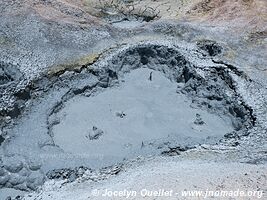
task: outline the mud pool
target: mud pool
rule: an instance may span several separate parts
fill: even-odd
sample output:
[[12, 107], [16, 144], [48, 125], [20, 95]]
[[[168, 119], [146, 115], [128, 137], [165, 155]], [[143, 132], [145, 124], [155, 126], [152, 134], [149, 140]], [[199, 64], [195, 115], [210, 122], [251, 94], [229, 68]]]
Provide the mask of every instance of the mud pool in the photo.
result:
[[149, 69], [141, 68], [126, 74], [123, 80], [119, 85], [95, 93], [89, 97], [82, 96], [78, 96], [68, 101], [62, 110], [57, 115], [61, 122], [54, 126], [52, 130], [53, 136], [55, 143], [66, 152], [82, 154], [83, 153], [97, 153], [106, 157], [110, 157], [129, 158], [129, 155], [147, 154], [153, 144], [162, 141], [175, 141], [181, 145], [194, 145], [205, 142], [209, 143], [218, 141], [225, 134], [233, 131], [231, 120], [226, 117], [222, 117], [212, 114], [205, 110], [192, 108], [188, 99], [185, 95], [177, 93], [177, 83], [172, 82], [160, 72], [154, 71]]
[[[97, 173], [100, 178], [104, 172], [105, 177], [119, 173], [124, 164], [140, 157], [146, 158], [161, 155], [181, 155], [188, 150], [200, 148], [204, 145], [227, 145], [231, 147], [238, 145], [240, 138], [246, 136], [255, 124], [255, 113], [247, 103], [246, 99], [242, 92], [244, 87], [248, 87], [249, 82], [247, 77], [233, 66], [214, 61], [208, 57], [200, 60], [197, 51], [185, 48], [147, 43], [116, 50], [102, 58], [91, 66], [80, 71], [57, 74], [51, 77], [43, 77], [33, 83], [30, 87], [20, 91], [15, 91], [15, 99], [16, 107], [5, 114], [10, 115], [9, 119], [15, 118], [14, 123], [7, 124], [2, 130], [2, 137], [1, 151], [3, 152], [0, 185], [5, 188], [10, 188], [27, 191], [34, 190], [48, 179], [62, 178], [73, 181], [82, 176], [86, 172]], [[13, 78], [12, 84], [18, 79]], [[25, 101], [29, 102], [21, 107]]]

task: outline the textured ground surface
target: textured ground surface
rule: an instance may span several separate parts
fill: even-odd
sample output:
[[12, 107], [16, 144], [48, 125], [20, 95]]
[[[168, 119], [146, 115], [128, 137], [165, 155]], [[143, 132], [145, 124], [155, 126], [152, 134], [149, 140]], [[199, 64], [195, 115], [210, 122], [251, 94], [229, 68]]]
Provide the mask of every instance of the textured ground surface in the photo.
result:
[[[71, 184], [59, 187], [60, 184], [51, 181], [47, 183], [39, 194], [32, 194], [25, 198], [26, 200], [41, 199], [45, 200], [56, 199], [77, 199], [81, 200], [88, 199], [148, 199], [225, 199], [260, 199], [264, 198], [262, 191], [266, 191], [266, 177], [263, 175], [266, 170], [266, 165], [254, 165], [235, 163], [220, 163], [196, 161], [184, 161], [168, 158], [161, 158], [154, 160], [149, 160], [149, 162], [141, 163], [120, 175], [100, 184], [84, 183], [75, 182]], [[205, 197], [205, 191], [226, 191], [237, 190], [237, 187], [240, 191], [257, 190], [258, 194], [252, 195], [246, 194], [242, 197], [219, 197], [211, 193]], [[183, 192], [190, 191], [203, 191], [203, 195], [199, 195], [199, 197], [186, 196]], [[115, 195], [110, 195], [107, 191], [125, 191], [134, 191], [128, 195], [125, 193], [119, 197]], [[164, 190], [170, 192], [163, 195], [153, 196], [151, 192], [160, 191]]]

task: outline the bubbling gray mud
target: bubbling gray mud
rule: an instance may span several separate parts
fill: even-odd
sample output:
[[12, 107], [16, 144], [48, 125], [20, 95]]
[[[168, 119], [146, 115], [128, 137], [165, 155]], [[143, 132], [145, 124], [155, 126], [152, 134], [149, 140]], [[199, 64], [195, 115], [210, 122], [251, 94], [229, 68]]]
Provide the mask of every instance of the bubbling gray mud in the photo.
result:
[[158, 142], [163, 141], [171, 143], [175, 140], [179, 145], [188, 146], [192, 146], [204, 142], [209, 143], [216, 142], [225, 134], [233, 131], [231, 120], [223, 119], [216, 115], [200, 109], [190, 107], [191, 103], [185, 95], [176, 93], [177, 89], [177, 85], [166, 78], [162, 73], [145, 68], [141, 68], [133, 71], [126, 75], [122, 82], [119, 86], [107, 89], [101, 93], [92, 95], [90, 97], [78, 96], [65, 103], [64, 107], [57, 115], [56, 119], [61, 122], [53, 127], [52, 132], [55, 143], [65, 151], [71, 153], [88, 153], [97, 152], [103, 155], [112, 157], [115, 155], [122, 158], [129, 158], [129, 155], [142, 155]]
[[[254, 127], [256, 120], [253, 109], [246, 102], [238, 91], [239, 82], [251, 82], [245, 75], [233, 66], [214, 61], [210, 58], [203, 58], [195, 51], [189, 53], [187, 49], [150, 44], [142, 44], [120, 50], [105, 57], [93, 65], [78, 72], [69, 72], [52, 77], [44, 77], [34, 82], [26, 93], [19, 93], [20, 101], [30, 99], [26, 111], [19, 110], [16, 121], [3, 128], [3, 134], [10, 137], [4, 141], [1, 146], [3, 154], [0, 161], [0, 187], [10, 187], [23, 190], [32, 190], [44, 182], [45, 173], [51, 178], [65, 176], [65, 170], [58, 175], [54, 170], [63, 168], [68, 169], [82, 166], [97, 169], [115, 165], [128, 159], [134, 158], [139, 155], [156, 155], [163, 154], [172, 155], [195, 147], [202, 144], [215, 144], [234, 137], [238, 138], [249, 134], [250, 128]], [[225, 145], [237, 145], [231, 143]]]

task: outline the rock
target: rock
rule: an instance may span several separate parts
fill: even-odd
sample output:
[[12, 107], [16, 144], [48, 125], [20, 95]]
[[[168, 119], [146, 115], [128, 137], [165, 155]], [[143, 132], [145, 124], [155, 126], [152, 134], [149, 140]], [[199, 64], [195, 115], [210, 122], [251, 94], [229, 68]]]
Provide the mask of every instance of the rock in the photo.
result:
[[3, 186], [9, 181], [10, 177], [9, 175], [3, 175], [5, 176], [0, 176], [0, 186]]
[[123, 118], [127, 115], [123, 112], [116, 112], [116, 116], [122, 118]]
[[30, 170], [35, 171], [39, 170], [41, 167], [41, 163], [35, 159], [31, 159], [28, 163], [29, 167]]
[[24, 168], [18, 173], [20, 176], [29, 176], [30, 175], [30, 171], [28, 169]]
[[67, 179], [71, 182], [72, 182], [76, 180], [77, 178], [77, 176], [75, 174], [71, 174], [69, 178]]
[[206, 123], [202, 120], [202, 119], [200, 115], [201, 114], [196, 114], [196, 121], [195, 119], [194, 124], [198, 125], [202, 125]]
[[104, 132], [102, 130], [94, 126], [93, 126], [92, 130], [89, 134], [88, 136], [85, 136], [91, 140], [95, 140], [100, 139], [98, 138], [104, 134]]
[[28, 189], [26, 185], [26, 183], [21, 183], [23, 184], [19, 184], [15, 186], [14, 187], [14, 188], [22, 191], [27, 191]]
[[27, 180], [26, 185], [30, 190], [34, 190], [38, 188], [37, 187], [43, 184], [45, 180], [45, 179], [44, 175], [37, 171], [33, 171], [30, 176], [29, 176]]
[[3, 158], [3, 162], [4, 168], [8, 171], [12, 173], [16, 173], [20, 171], [23, 167], [23, 164], [19, 157], [15, 156], [11, 157], [5, 157]]
[[85, 172], [86, 168], [83, 167], [79, 167], [77, 171], [77, 175], [80, 176], [82, 176]]
[[26, 178], [17, 174], [12, 174], [12, 175], [9, 180], [9, 183], [14, 186], [19, 185], [17, 184], [21, 184], [25, 182]]

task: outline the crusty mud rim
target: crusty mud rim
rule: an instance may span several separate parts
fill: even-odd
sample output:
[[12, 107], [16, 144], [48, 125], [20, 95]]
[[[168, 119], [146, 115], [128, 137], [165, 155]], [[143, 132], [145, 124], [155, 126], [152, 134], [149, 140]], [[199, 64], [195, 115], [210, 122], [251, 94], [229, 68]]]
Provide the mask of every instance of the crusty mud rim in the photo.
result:
[[[188, 96], [192, 101], [192, 105], [206, 109], [211, 112], [221, 115], [228, 115], [232, 120], [235, 131], [226, 135], [220, 142], [222, 144], [234, 147], [238, 146], [241, 139], [260, 130], [264, 131], [265, 129], [263, 110], [259, 109], [265, 100], [261, 93], [253, 93], [255, 90], [260, 91], [259, 86], [243, 72], [233, 65], [218, 60], [204, 51], [200, 53], [196, 50], [173, 44], [164, 44], [148, 42], [137, 44], [105, 52], [95, 63], [89, 66], [84, 66], [77, 71], [67, 71], [61, 75], [57, 74], [53, 76], [45, 76], [32, 82], [16, 94], [21, 102], [28, 102], [26, 107], [20, 110], [10, 117], [14, 118], [14, 123], [8, 123], [3, 130], [3, 134], [9, 134], [4, 132], [16, 124], [18, 120], [24, 116], [31, 107], [35, 101], [45, 101], [45, 96], [55, 89], [68, 88], [67, 92], [61, 93], [60, 100], [56, 102], [48, 109], [49, 113], [46, 119], [47, 129], [46, 134], [51, 135], [51, 129], [57, 122], [50, 119], [52, 115], [62, 109], [67, 101], [77, 95], [93, 92], [99, 89], [106, 89], [113, 86], [126, 73], [138, 68], [145, 67], [162, 72], [168, 78], [172, 81], [179, 83], [184, 83], [184, 87], [178, 89], [178, 91]], [[66, 174], [76, 173], [80, 168], [69, 169], [53, 170], [47, 173], [47, 178], [64, 178], [66, 171], [71, 172]], [[13, 185], [7, 181], [0, 186], [5, 187], [12, 187], [17, 189], [30, 190], [36, 189], [44, 181], [36, 181], [36, 184], [28, 184], [26, 179], [26, 187], [16, 187], [19, 185]], [[31, 173], [31, 171], [40, 171], [42, 167], [27, 161], [27, 155], [19, 155], [24, 157], [22, 168]], [[171, 154], [175, 151], [182, 153], [192, 147], [177, 147], [161, 153], [165, 155]], [[87, 84], [79, 85], [78, 79], [87, 80], [93, 77], [97, 79], [94, 84]], [[5, 173], [9, 173], [10, 169], [0, 162]], [[123, 164], [118, 164], [114, 173], [118, 173]], [[249, 95], [244, 89], [248, 88], [254, 95]], [[13, 139], [11, 135], [10, 138], [4, 141], [3, 145]], [[51, 143], [43, 145], [55, 145], [51, 136]], [[10, 157], [17, 155], [4, 155]]]

